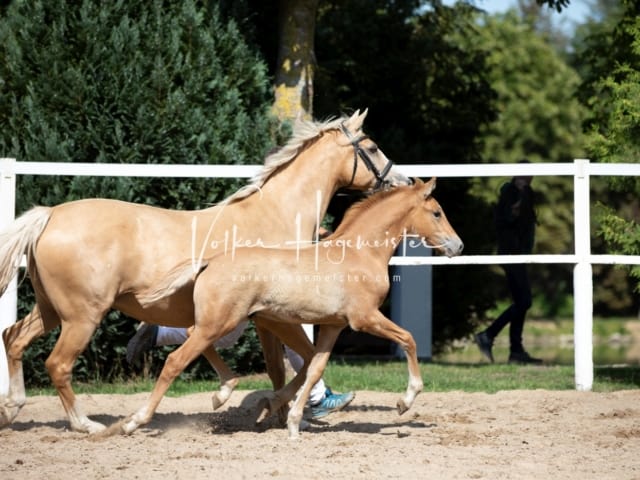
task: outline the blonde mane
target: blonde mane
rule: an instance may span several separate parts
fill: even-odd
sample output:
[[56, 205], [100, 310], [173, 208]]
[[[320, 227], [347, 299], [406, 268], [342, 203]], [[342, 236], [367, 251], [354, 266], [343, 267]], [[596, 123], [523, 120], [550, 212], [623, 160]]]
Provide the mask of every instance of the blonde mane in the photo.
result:
[[[258, 174], [253, 177], [249, 183], [221, 202], [220, 205], [227, 205], [245, 198], [257, 192], [267, 181], [272, 174], [280, 167], [294, 160], [307, 145], [318, 138], [326, 131], [338, 129], [342, 123], [346, 121], [349, 117], [343, 116], [336, 119], [331, 118], [324, 121], [297, 120], [294, 125], [294, 129], [291, 137], [285, 145], [266, 157], [264, 166]], [[357, 132], [351, 132], [353, 135]]]

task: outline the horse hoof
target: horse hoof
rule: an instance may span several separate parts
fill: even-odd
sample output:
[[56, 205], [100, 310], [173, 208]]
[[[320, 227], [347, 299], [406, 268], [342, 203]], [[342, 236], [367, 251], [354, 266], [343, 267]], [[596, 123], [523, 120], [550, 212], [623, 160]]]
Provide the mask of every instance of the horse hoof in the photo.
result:
[[260, 424], [268, 418], [272, 413], [270, 407], [270, 402], [268, 398], [263, 398], [258, 401], [256, 407], [258, 414], [255, 423]]
[[100, 433], [104, 431], [107, 427], [100, 423], [85, 418], [81, 423], [73, 424], [71, 426], [71, 430], [77, 432], [82, 433], [86, 433], [91, 435]]
[[283, 426], [287, 424], [288, 414], [289, 410], [287, 406], [282, 406], [278, 411], [278, 419], [279, 425]]
[[91, 422], [88, 429], [88, 433], [91, 434], [97, 434], [105, 431], [107, 428], [106, 426], [100, 423], [96, 422]]
[[133, 433], [138, 427], [139, 426], [136, 421], [130, 420], [128, 421], [124, 421], [120, 426], [119, 424], [120, 430], [120, 432], [124, 435], [129, 435]]
[[3, 428], [12, 423], [18, 414], [22, 406], [18, 406], [14, 403], [6, 400], [4, 402], [0, 402], [0, 428]]
[[13, 417], [12, 413], [8, 411], [7, 407], [2, 407], [0, 410], [0, 428], [3, 428], [11, 424]]
[[222, 406], [225, 402], [220, 399], [217, 394], [214, 394], [212, 397], [212, 402], [213, 410], [216, 410]]
[[399, 399], [397, 403], [397, 410], [399, 415], [401, 415], [406, 412], [409, 408], [406, 404], [403, 399]]
[[297, 441], [299, 438], [299, 425], [297, 424], [293, 424], [289, 423], [288, 427], [288, 431], [289, 435], [288, 436], [289, 440], [293, 441]]

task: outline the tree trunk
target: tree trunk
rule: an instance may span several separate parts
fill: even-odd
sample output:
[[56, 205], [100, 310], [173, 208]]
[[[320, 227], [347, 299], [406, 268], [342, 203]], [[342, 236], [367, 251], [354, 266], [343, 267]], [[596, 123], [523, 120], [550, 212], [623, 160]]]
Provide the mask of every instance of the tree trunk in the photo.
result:
[[274, 114], [282, 121], [300, 116], [307, 119], [312, 119], [313, 93], [313, 80], [315, 68], [314, 43], [316, 14], [319, 0], [279, 0], [279, 41], [277, 67], [275, 77], [275, 99], [273, 107]]

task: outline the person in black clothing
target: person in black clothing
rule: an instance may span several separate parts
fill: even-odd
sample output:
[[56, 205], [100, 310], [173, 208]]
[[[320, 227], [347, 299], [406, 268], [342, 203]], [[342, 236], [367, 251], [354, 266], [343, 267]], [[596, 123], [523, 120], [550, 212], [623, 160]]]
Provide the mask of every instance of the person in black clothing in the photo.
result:
[[[517, 176], [501, 187], [495, 218], [498, 244], [497, 253], [501, 255], [528, 254], [532, 252], [535, 237], [536, 217], [534, 206], [534, 193], [530, 185], [532, 180], [531, 176]], [[534, 364], [541, 363], [542, 360], [531, 357], [524, 348], [522, 342], [522, 335], [526, 313], [531, 306], [532, 298], [526, 264], [505, 264], [501, 265], [505, 272], [508, 286], [513, 302], [488, 328], [474, 337], [481, 352], [493, 363], [492, 347], [495, 338], [505, 326], [509, 323], [510, 350], [509, 363]]]

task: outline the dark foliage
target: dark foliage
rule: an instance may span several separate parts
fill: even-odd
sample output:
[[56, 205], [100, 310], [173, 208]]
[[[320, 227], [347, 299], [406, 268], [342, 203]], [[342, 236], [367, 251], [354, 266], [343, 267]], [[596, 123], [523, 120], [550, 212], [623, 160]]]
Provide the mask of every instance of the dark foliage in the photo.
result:
[[[216, 8], [207, 8], [197, 1], [106, 2], [53, 0], [48, 2], [15, 1], [7, 8], [0, 20], [0, 107], [0, 156], [29, 161], [211, 164], [261, 163], [265, 152], [272, 147], [272, 127], [268, 115], [270, 89], [265, 66], [244, 41], [233, 21], [221, 21]], [[118, 178], [50, 177], [21, 177], [18, 184], [17, 214], [36, 204], [53, 205], [70, 200], [89, 197], [108, 197], [177, 209], [203, 208], [235, 191], [244, 181]], [[109, 379], [128, 373], [122, 355], [128, 338], [133, 334], [135, 322], [113, 311], [99, 328], [74, 371], [78, 380]], [[43, 364], [57, 336], [57, 329], [33, 344], [27, 354], [24, 373], [29, 383], [46, 383]], [[261, 363], [261, 352], [251, 340], [232, 361], [238, 368], [254, 369]], [[20, 289], [20, 315], [25, 315], [34, 303], [27, 281]]]
[[[478, 163], [480, 150], [477, 141], [481, 127], [494, 119], [493, 102], [496, 96], [485, 76], [487, 51], [462, 48], [456, 37], [474, 34], [473, 7], [463, 5], [449, 9], [433, 1], [433, 7], [418, 11], [416, 1], [356, 0], [351, 2], [324, 2], [318, 18], [316, 50], [318, 69], [315, 88], [314, 111], [318, 117], [365, 107], [371, 109], [366, 124], [367, 130], [389, 157], [399, 164]], [[492, 291], [492, 270], [485, 267], [441, 268], [435, 267], [433, 285], [434, 351], [454, 339], [463, 337], [475, 328], [475, 323], [493, 303], [495, 295]], [[438, 183], [436, 196], [444, 208], [450, 221], [466, 244], [465, 253], [486, 253], [492, 246], [491, 230], [485, 225], [492, 220], [492, 207], [471, 198], [468, 179], [446, 179]]]

